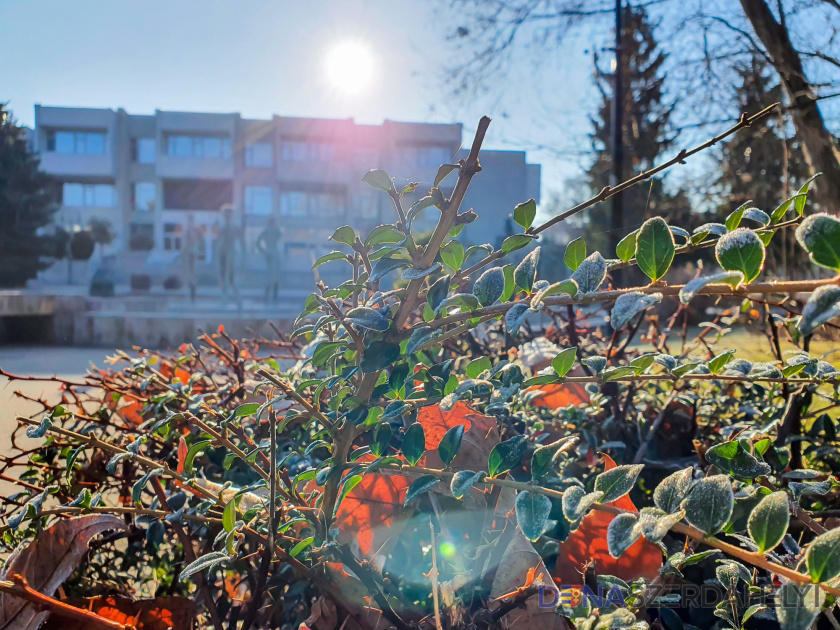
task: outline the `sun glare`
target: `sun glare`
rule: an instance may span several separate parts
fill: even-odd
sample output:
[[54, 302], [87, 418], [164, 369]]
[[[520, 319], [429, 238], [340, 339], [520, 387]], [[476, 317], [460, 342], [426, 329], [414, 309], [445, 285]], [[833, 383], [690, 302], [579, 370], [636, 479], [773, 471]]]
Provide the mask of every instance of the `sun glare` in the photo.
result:
[[344, 94], [353, 95], [363, 92], [372, 82], [374, 72], [375, 60], [369, 48], [365, 43], [353, 39], [336, 43], [328, 52], [325, 59], [325, 70], [327, 79], [331, 86]]

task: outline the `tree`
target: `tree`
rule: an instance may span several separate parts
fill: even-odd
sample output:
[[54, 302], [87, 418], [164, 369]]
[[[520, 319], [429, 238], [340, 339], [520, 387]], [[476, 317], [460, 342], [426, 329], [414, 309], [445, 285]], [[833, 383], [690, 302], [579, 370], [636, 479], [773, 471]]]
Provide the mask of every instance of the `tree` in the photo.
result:
[[49, 224], [56, 209], [52, 193], [51, 178], [38, 169], [39, 160], [28, 148], [24, 128], [18, 126], [4, 104], [0, 104], [0, 224], [3, 228], [0, 232], [0, 286], [13, 287], [22, 286], [50, 264], [43, 259], [54, 255], [52, 239], [39, 233], [42, 228]]
[[[624, 82], [622, 141], [626, 158], [624, 178], [628, 178], [654, 166], [658, 157], [669, 149], [674, 139], [674, 133], [669, 124], [674, 105], [665, 98], [666, 75], [662, 68], [667, 56], [658, 47], [654, 33], [655, 25], [651, 23], [644, 8], [624, 7], [622, 47], [625, 53], [622, 57]], [[654, 179], [650, 185], [634, 187], [623, 193], [625, 212], [624, 225], [611, 225], [609, 204], [602, 204], [593, 209], [589, 222], [584, 225], [583, 233], [591, 249], [608, 251], [609, 233], [617, 231], [619, 239], [639, 226], [646, 216], [663, 215], [668, 220], [681, 225], [690, 217], [690, 203], [684, 194], [667, 192], [661, 179]], [[613, 183], [610, 179], [612, 168], [613, 73], [601, 70], [596, 56], [595, 82], [601, 96], [601, 102], [597, 116], [592, 119], [593, 131], [590, 137], [596, 156], [594, 162], [587, 172], [587, 178], [594, 193]]]
[[[752, 206], [769, 213], [797, 190], [798, 184], [808, 178], [808, 166], [799, 143], [787, 137], [788, 128], [782, 116], [770, 116], [759, 121], [749, 140], [743, 137], [734, 137], [721, 143], [720, 160], [720, 195], [727, 200], [720, 209], [721, 220], [737, 207], [748, 202]], [[735, 69], [741, 82], [734, 86], [734, 104], [736, 111], [757, 111], [768, 104], [782, 100], [782, 87], [768, 63], [762, 56], [755, 55], [746, 63], [741, 64]], [[806, 269], [810, 267], [806, 257], [798, 254], [801, 250], [796, 246], [793, 231], [786, 231], [774, 237], [781, 243], [768, 252], [767, 268], [786, 277], [792, 269]]]

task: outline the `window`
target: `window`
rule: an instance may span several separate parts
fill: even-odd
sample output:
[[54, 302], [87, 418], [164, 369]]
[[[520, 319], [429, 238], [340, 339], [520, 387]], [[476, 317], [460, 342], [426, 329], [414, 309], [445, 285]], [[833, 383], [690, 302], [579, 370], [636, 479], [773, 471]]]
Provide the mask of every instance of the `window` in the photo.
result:
[[164, 250], [169, 251], [180, 251], [183, 231], [183, 226], [179, 223], [164, 223], [164, 237], [163, 242]]
[[245, 188], [245, 212], [249, 215], [267, 216], [272, 214], [273, 210], [273, 188], [266, 186], [250, 186]]
[[359, 193], [355, 198], [355, 213], [358, 218], [367, 219], [378, 219], [379, 211], [378, 201], [379, 197], [374, 193]]
[[154, 210], [156, 201], [156, 187], [154, 182], [137, 182], [134, 186], [134, 209], [137, 211], [149, 211]]
[[71, 207], [115, 207], [115, 193], [113, 184], [96, 184], [64, 183], [62, 193], [62, 202], [64, 206]]
[[135, 141], [135, 158], [138, 163], [145, 164], [153, 164], [156, 160], [156, 140], [153, 138], [137, 138]]
[[253, 167], [271, 167], [273, 164], [273, 148], [271, 143], [262, 142], [250, 143], [246, 145], [245, 156], [245, 160], [246, 166]]
[[372, 147], [356, 147], [354, 150], [354, 155], [356, 164], [368, 169], [375, 168], [379, 160], [379, 154], [378, 150]]
[[72, 131], [57, 131], [50, 134], [48, 138], [48, 151], [60, 154], [83, 155], [106, 155], [106, 133], [102, 132]]
[[301, 217], [305, 216], [322, 217], [334, 217], [344, 213], [344, 198], [341, 194], [325, 192], [283, 191], [280, 198], [280, 214], [286, 216]]
[[154, 246], [154, 225], [142, 223], [144, 224], [131, 223], [129, 229], [129, 247], [130, 251], [150, 251]]
[[167, 137], [167, 154], [174, 157], [219, 158], [229, 158], [231, 154], [231, 143], [230, 138], [217, 136], [199, 136], [172, 134]]
[[299, 141], [285, 140], [282, 146], [282, 156], [284, 161], [305, 162], [312, 162], [331, 161], [335, 156], [334, 145], [328, 142], [316, 141]]
[[195, 179], [191, 180], [164, 180], [163, 185], [163, 207], [167, 209], [184, 210], [219, 210], [223, 205], [233, 203], [233, 189], [231, 180], [214, 180]]

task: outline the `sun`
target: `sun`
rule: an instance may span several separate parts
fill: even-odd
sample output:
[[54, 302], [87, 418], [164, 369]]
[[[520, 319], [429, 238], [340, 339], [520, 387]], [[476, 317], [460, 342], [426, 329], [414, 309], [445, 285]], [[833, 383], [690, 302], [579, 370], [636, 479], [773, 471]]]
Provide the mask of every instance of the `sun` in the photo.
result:
[[364, 42], [356, 40], [347, 40], [337, 43], [329, 49], [325, 58], [324, 67], [327, 80], [332, 87], [341, 92], [348, 95], [356, 95], [361, 93], [372, 83], [376, 62], [371, 50]]

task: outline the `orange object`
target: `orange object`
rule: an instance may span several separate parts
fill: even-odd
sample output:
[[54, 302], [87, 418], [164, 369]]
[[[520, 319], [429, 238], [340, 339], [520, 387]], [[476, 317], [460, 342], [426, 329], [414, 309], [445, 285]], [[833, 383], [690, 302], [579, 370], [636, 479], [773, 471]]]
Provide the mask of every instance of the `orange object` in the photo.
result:
[[[607, 529], [615, 515], [609, 513], [593, 510], [583, 518], [580, 525], [564, 542], [560, 543], [558, 559], [552, 572], [556, 582], [569, 585], [581, 584], [584, 564], [591, 560], [595, 562], [595, 569], [599, 575], [611, 575], [626, 581], [630, 581], [643, 577], [649, 580], [656, 578], [662, 565], [662, 554], [659, 547], [641, 538], [622, 554], [620, 558], [613, 558], [609, 553], [606, 539]], [[627, 511], [638, 511], [629, 496], [625, 495], [616, 501], [607, 505]], [[605, 454], [605, 471], [617, 467], [611, 457]]]

